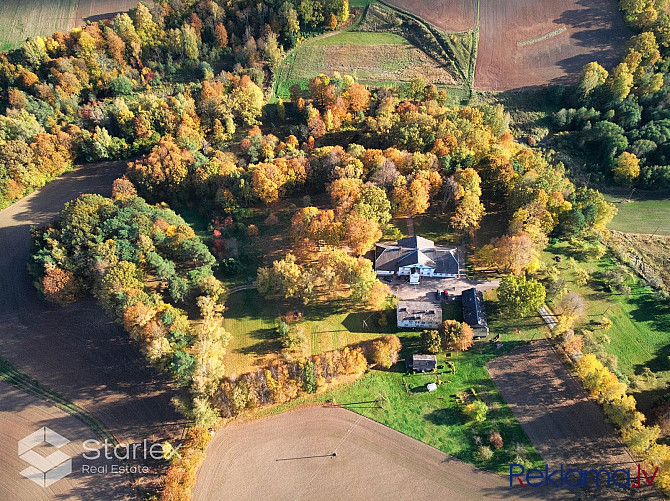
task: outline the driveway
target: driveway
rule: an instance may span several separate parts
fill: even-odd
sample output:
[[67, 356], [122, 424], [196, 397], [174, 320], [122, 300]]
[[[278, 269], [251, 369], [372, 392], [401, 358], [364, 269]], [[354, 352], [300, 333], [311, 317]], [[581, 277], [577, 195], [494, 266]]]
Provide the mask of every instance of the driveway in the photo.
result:
[[491, 290], [496, 288], [501, 284], [499, 280], [480, 281], [466, 278], [436, 278], [422, 277], [420, 283], [413, 285], [407, 282], [408, 277], [395, 278], [391, 283], [384, 281], [384, 277], [380, 277], [383, 283], [386, 283], [397, 297], [404, 300], [424, 300], [436, 302], [435, 292], [438, 290], [442, 291], [447, 290], [450, 296], [460, 296], [464, 290], [474, 287], [481, 291]]

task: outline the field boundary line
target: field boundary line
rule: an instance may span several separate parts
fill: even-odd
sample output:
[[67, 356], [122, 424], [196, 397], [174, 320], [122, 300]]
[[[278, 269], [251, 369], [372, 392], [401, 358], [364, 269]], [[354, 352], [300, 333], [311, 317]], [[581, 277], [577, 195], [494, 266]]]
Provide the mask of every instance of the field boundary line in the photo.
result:
[[[12, 386], [17, 389], [25, 393], [35, 397], [54, 406], [79, 420], [88, 427], [101, 439], [106, 440], [115, 446], [120, 443], [112, 431], [107, 428], [104, 423], [83, 408], [65, 398], [56, 392], [46, 387], [33, 378], [21, 372], [8, 361], [0, 357], [0, 381]], [[136, 479], [130, 468], [126, 468], [126, 472], [134, 489], [136, 489]]]

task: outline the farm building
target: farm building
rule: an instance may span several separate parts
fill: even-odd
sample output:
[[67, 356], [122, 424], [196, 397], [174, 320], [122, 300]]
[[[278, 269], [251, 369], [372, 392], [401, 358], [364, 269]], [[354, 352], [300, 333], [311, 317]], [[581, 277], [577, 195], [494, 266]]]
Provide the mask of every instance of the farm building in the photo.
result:
[[475, 288], [463, 290], [462, 295], [463, 317], [465, 322], [472, 327], [473, 331], [475, 337], [486, 337], [489, 333], [484, 305], [483, 294]]
[[397, 323], [398, 327], [413, 328], [422, 328], [435, 329], [442, 321], [442, 314], [441, 305], [423, 301], [398, 301], [397, 310]]
[[405, 360], [407, 369], [419, 372], [425, 372], [434, 371], [437, 365], [436, 355], [415, 354]]
[[459, 277], [459, 266], [456, 248], [450, 248], [435, 246], [434, 242], [418, 236], [400, 239], [395, 245], [378, 243], [375, 248], [375, 269], [378, 276], [388, 275], [409, 276], [411, 283], [418, 283], [419, 277]]

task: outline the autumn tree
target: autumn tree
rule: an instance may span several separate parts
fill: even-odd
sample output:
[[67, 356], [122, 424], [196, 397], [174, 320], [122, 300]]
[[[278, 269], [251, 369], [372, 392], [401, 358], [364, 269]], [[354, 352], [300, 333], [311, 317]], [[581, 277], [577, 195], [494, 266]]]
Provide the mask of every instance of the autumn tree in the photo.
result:
[[485, 213], [484, 205], [480, 202], [480, 198], [474, 193], [470, 192], [466, 192], [464, 196], [458, 201], [455, 212], [451, 218], [451, 224], [456, 230], [473, 234], [479, 228], [481, 220]]
[[605, 83], [609, 75], [609, 73], [601, 65], [596, 62], [590, 62], [583, 67], [580, 74], [578, 87], [584, 96], [586, 96], [595, 89]]
[[194, 160], [192, 153], [185, 149], [181, 149], [170, 136], [164, 136], [145, 159], [136, 161], [130, 164], [127, 173], [128, 178], [144, 193], [150, 196], [157, 196], [168, 198], [178, 192], [188, 173], [189, 167]]
[[421, 334], [420, 339], [421, 345], [421, 349], [426, 352], [435, 354], [439, 352], [441, 348], [442, 344], [441, 338], [440, 334], [438, 330], [424, 330]]
[[297, 263], [294, 255], [289, 253], [284, 259], [274, 261], [271, 267], [262, 267], [258, 269], [256, 283], [260, 293], [268, 297], [293, 298], [302, 297], [304, 290], [304, 284], [302, 271]]
[[441, 345], [443, 350], [465, 351], [473, 345], [474, 334], [472, 329], [468, 324], [459, 322], [455, 320], [445, 320], [439, 327], [439, 332], [441, 336]]
[[640, 170], [639, 159], [634, 154], [627, 152], [622, 152], [616, 159], [612, 168], [612, 171], [615, 181], [620, 184], [629, 185], [640, 175]]
[[373, 220], [366, 219], [360, 215], [354, 212], [347, 219], [345, 229], [346, 240], [353, 253], [358, 256], [365, 254], [369, 250], [374, 247], [374, 244], [381, 239], [382, 233], [377, 223]]
[[345, 99], [349, 100], [349, 105], [352, 111], [359, 112], [365, 111], [369, 108], [370, 102], [370, 93], [364, 85], [355, 82], [347, 88], [344, 94]]
[[506, 273], [512, 273], [519, 276], [531, 263], [535, 258], [533, 243], [529, 235], [523, 232], [512, 236], [504, 235], [493, 241], [493, 249], [492, 256], [495, 267], [501, 272]]

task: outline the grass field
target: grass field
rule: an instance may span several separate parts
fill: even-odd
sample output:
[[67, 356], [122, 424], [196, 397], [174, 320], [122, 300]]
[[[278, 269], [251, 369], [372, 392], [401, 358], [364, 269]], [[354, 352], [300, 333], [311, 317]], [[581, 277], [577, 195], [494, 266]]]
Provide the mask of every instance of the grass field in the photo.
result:
[[410, 43], [406, 39], [399, 35], [391, 33], [373, 33], [349, 31], [344, 31], [335, 35], [317, 38], [307, 43], [311, 46], [344, 45], [406, 45]]
[[45, 1], [35, 0], [3, 0], [0, 4], [0, 50], [7, 50], [20, 46], [26, 38], [37, 35], [48, 36], [57, 31], [68, 32], [73, 28], [84, 23], [87, 18], [95, 18], [109, 13], [111, 18], [118, 12], [127, 10], [136, 6], [139, 0], [49, 0]]
[[55, 0], [46, 2], [38, 0], [4, 0], [0, 6], [0, 50], [6, 50], [18, 46], [27, 38], [34, 35], [50, 35], [56, 31], [67, 31], [74, 26], [77, 15], [78, 0]]
[[[648, 366], [655, 374], [653, 384], [634, 385], [633, 394], [638, 400], [640, 409], [643, 413], [651, 407], [670, 378], [670, 307], [658, 301], [651, 288], [641, 284], [639, 279], [631, 275], [626, 281], [631, 290], [630, 294], [612, 293], [605, 291], [598, 277], [598, 273], [615, 267], [615, 263], [609, 255], [596, 262], [578, 262], [578, 266], [588, 271], [592, 277], [585, 287], [574, 283], [575, 274], [567, 258], [557, 265], [561, 271], [570, 291], [577, 292], [587, 300], [586, 316], [578, 327], [590, 330], [601, 343], [607, 353], [616, 356], [616, 369], [628, 378], [636, 379]], [[550, 247], [552, 254], [571, 255], [564, 243]], [[598, 325], [603, 315], [609, 318], [614, 322], [610, 330], [604, 330]]]
[[309, 80], [319, 73], [330, 74], [337, 72], [354, 76], [359, 82], [370, 85], [398, 87], [411, 80], [420, 77], [443, 88], [455, 88], [459, 91], [451, 97], [458, 102], [469, 97], [469, 89], [462, 86], [473, 78], [477, 36], [474, 31], [456, 34], [448, 34], [433, 28], [438, 35], [428, 33], [433, 49], [441, 44], [445, 49], [440, 49], [440, 61], [423, 50], [423, 45], [415, 40], [421, 47], [415, 46], [402, 35], [408, 34], [397, 25], [399, 11], [372, 1], [363, 0], [351, 7], [364, 7], [360, 17], [350, 26], [338, 33], [326, 33], [308, 40], [290, 52], [277, 72], [274, 91], [276, 97], [289, 98], [289, 88], [296, 83], [305, 89]]
[[[357, 382], [333, 389], [323, 398], [330, 398], [346, 407], [463, 460], [489, 470], [503, 472], [515, 460], [517, 443], [523, 445], [531, 461], [540, 462], [540, 458], [499, 394], [485, 367], [488, 361], [521, 345], [523, 341], [506, 342], [502, 350], [497, 350], [489, 342], [481, 342], [465, 353], [454, 353], [451, 357], [438, 356], [439, 378], [443, 383], [433, 392], [426, 392], [425, 385], [430, 382], [436, 382], [436, 374], [405, 376], [408, 391], [404, 389], [402, 367], [394, 371], [372, 371]], [[467, 393], [473, 398], [482, 399], [490, 407], [486, 422], [472, 427], [462, 413], [462, 404], [457, 401], [457, 395]], [[505, 446], [494, 453], [493, 459], [481, 461], [476, 455], [477, 445], [474, 437], [478, 436], [487, 445], [489, 430], [496, 430], [501, 433]], [[403, 355], [418, 351], [418, 333], [400, 335], [403, 346]], [[346, 403], [369, 402], [378, 399], [381, 394], [382, 408]], [[452, 374], [446, 363], [447, 359], [456, 366], [456, 373]]]
[[[248, 372], [277, 358], [281, 349], [275, 330], [279, 316], [297, 308], [265, 300], [256, 290], [245, 290], [230, 295], [226, 303], [224, 327], [231, 334], [231, 338], [224, 361], [227, 373], [236, 374]], [[341, 348], [347, 345], [379, 336], [377, 332], [369, 332], [376, 324], [369, 312], [352, 312], [343, 304], [334, 303], [326, 305], [310, 305], [299, 309], [305, 315], [300, 323], [308, 337], [310, 353], [315, 354]], [[369, 321], [367, 331], [363, 324], [364, 319]]]
[[610, 194], [605, 196], [607, 201], [615, 204], [618, 210], [617, 214], [608, 226], [611, 229], [623, 232], [656, 234], [661, 235], [670, 235], [670, 193], [653, 193], [639, 194], [633, 193], [632, 202], [627, 202], [629, 191], [624, 194]]

